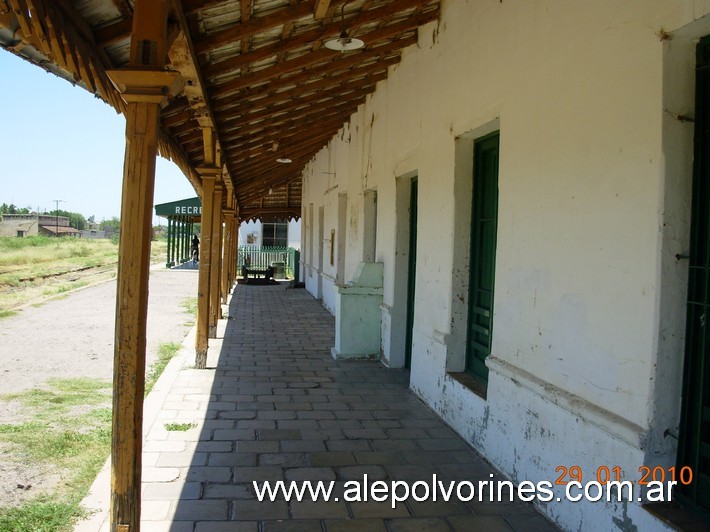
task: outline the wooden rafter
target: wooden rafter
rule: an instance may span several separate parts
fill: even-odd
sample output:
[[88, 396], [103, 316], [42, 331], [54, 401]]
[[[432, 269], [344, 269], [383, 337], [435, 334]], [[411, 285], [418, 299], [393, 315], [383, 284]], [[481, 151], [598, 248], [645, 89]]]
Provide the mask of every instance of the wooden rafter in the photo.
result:
[[[242, 53], [234, 57], [210, 64], [204, 68], [205, 77], [209, 78], [218, 75], [224, 75], [235, 70], [238, 70], [251, 63], [285, 52], [295, 50], [305, 45], [337, 35], [343, 29], [339, 20], [308, 31], [302, 33], [292, 38], [267, 45], [249, 53]], [[421, 3], [416, 0], [396, 0], [393, 2], [368, 12], [363, 13], [352, 19], [350, 23], [359, 27], [365, 24], [371, 23], [414, 8]], [[406, 27], [411, 28], [416, 27], [415, 23]]]
[[[237, 211], [262, 204], [270, 209], [281, 205], [296, 210], [300, 207], [301, 175], [304, 166], [342, 127], [400, 59], [402, 49], [417, 43], [419, 26], [437, 20], [440, 0], [197, 0], [170, 0], [169, 64], [165, 68], [180, 71], [186, 81], [184, 93], [171, 99], [162, 110], [158, 142], [161, 153], [176, 161], [199, 191], [200, 179], [194, 168], [204, 164], [204, 140], [200, 128], [212, 127], [227, 172], [225, 205]], [[132, 0], [95, 0], [86, 3], [69, 0], [0, 0], [0, 6], [7, 5], [11, 13], [0, 13], [0, 26], [14, 32], [13, 40], [5, 45], [9, 50], [38, 62], [38, 56], [48, 69], [102, 97], [121, 113], [126, 107], [104, 71], [126, 65], [134, 15]], [[367, 43], [364, 49], [341, 54], [324, 48], [323, 43], [344, 30]], [[287, 151], [293, 163], [285, 166], [275, 162], [274, 144]], [[274, 195], [265, 193], [274, 187]]]

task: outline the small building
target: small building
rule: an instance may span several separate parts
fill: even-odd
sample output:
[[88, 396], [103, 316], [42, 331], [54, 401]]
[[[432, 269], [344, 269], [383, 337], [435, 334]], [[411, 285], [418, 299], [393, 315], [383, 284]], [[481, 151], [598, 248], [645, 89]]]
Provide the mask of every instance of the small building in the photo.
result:
[[193, 235], [197, 235], [200, 231], [194, 226], [201, 221], [202, 205], [199, 197], [194, 197], [167, 203], [155, 205], [155, 215], [166, 218], [168, 222], [167, 231], [168, 244], [166, 262], [166, 267], [178, 266], [192, 258], [192, 251], [191, 242]]
[[79, 237], [83, 232], [70, 226], [70, 221], [68, 217], [43, 214], [33, 214], [4, 214], [0, 223], [0, 236], [10, 237], [45, 236], [68, 236]]
[[240, 246], [268, 247], [288, 247], [298, 249], [301, 247], [301, 219], [293, 220], [278, 219], [273, 221], [265, 222], [258, 220], [254, 221], [250, 220], [241, 224], [239, 228], [239, 242]]

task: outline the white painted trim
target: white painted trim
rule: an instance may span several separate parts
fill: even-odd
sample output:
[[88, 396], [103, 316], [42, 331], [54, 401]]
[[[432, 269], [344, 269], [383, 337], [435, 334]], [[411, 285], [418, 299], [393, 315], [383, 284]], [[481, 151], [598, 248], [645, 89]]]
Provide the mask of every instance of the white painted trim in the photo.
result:
[[489, 356], [486, 360], [486, 364], [490, 370], [508, 379], [514, 383], [538, 395], [544, 400], [554, 404], [580, 418], [606, 433], [638, 449], [642, 448], [647, 432], [640, 426], [563, 389], [559, 388], [548, 382], [495, 356]]

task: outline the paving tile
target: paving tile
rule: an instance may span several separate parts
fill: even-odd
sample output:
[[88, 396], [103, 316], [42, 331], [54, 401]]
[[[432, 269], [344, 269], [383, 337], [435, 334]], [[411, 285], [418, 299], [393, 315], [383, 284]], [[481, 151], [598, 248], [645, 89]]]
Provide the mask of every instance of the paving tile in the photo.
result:
[[404, 451], [421, 450], [413, 440], [399, 440], [387, 439], [385, 440], [376, 440], [372, 442], [373, 448], [379, 451]]
[[181, 452], [179, 453], [160, 453], [156, 463], [157, 467], [179, 467], [202, 466], [206, 465], [207, 461], [207, 453]]
[[326, 442], [327, 447], [329, 451], [369, 451], [371, 448], [371, 443], [367, 440], [332, 440]]
[[148, 439], [144, 442], [143, 449], [143, 453], [152, 452], [180, 452], [185, 450], [188, 442], [181, 441], [154, 440]]
[[277, 465], [283, 467], [301, 467], [309, 464], [307, 454], [305, 453], [291, 453], [283, 452], [281, 453], [267, 453], [259, 454], [258, 459], [258, 465], [270, 466]]
[[147, 521], [162, 521], [167, 519], [169, 514], [172, 502], [171, 501], [153, 500], [143, 501], [141, 508], [141, 519]]
[[275, 440], [273, 441], [254, 440], [254, 441], [245, 440], [236, 442], [236, 448], [237, 452], [253, 452], [257, 453], [270, 452], [278, 452], [280, 448], [279, 442]]
[[209, 483], [205, 485], [203, 499], [254, 499], [255, 495], [250, 484], [225, 484]]
[[368, 482], [369, 481], [385, 480], [388, 476], [387, 471], [382, 467], [378, 465], [360, 465], [356, 466], [341, 467], [336, 469], [339, 478], [343, 480], [350, 480], [363, 481], [366, 474]]
[[227, 482], [231, 477], [231, 472], [229, 468], [219, 467], [206, 466], [202, 467], [190, 467], [187, 471], [187, 481], [212, 482]]
[[244, 452], [234, 452], [230, 453], [209, 453], [208, 466], [215, 466], [228, 467], [235, 466], [256, 466], [258, 461], [256, 453]]
[[290, 520], [264, 521], [263, 525], [263, 532], [322, 532], [321, 523], [319, 520], [292, 519]]
[[354, 455], [358, 464], [363, 465], [403, 465], [407, 463], [403, 457], [403, 453], [398, 453], [390, 451], [355, 451]]
[[142, 501], [155, 500], [166, 500], [170, 501], [177, 500], [188, 500], [200, 498], [201, 492], [201, 484], [198, 482], [178, 482], [160, 483], [149, 483], [143, 482], [142, 489]]
[[326, 446], [324, 441], [320, 440], [282, 440], [280, 443], [282, 452], [311, 452], [326, 451]]
[[291, 513], [295, 519], [316, 519], [345, 518], [349, 517], [349, 512], [345, 501], [322, 501], [324, 500], [313, 501], [309, 499], [305, 499], [301, 501], [291, 501], [290, 504]]
[[256, 437], [255, 430], [249, 429], [242, 429], [238, 430], [215, 430], [214, 433], [213, 440], [254, 440]]
[[355, 465], [356, 463], [353, 453], [349, 452], [314, 452], [309, 454], [310, 465], [315, 466], [340, 466]]
[[156, 482], [171, 482], [179, 478], [180, 478], [180, 469], [173, 467], [143, 467], [142, 472], [142, 481], [147, 483]]
[[[390, 532], [450, 532], [449, 524], [443, 519], [437, 518], [409, 518], [407, 519], [394, 519], [388, 520], [388, 525]], [[485, 529], [477, 529], [481, 530]]]
[[334, 468], [324, 467], [300, 467], [296, 468], [289, 468], [284, 471], [284, 476], [287, 481], [302, 481], [306, 480], [315, 481], [331, 481], [336, 479], [336, 474]]
[[171, 520], [157, 521], [149, 521], [141, 520], [141, 530], [148, 532], [192, 532], [194, 528], [194, 523], [191, 521], [177, 521], [170, 519]]
[[420, 439], [416, 440], [418, 445], [424, 450], [441, 451], [461, 450], [466, 448], [465, 442], [458, 438], [447, 438], [435, 439], [429, 438], [431, 439]]
[[280, 430], [259, 430], [258, 432], [259, 440], [294, 440], [301, 439], [301, 435], [300, 431], [296, 430]]
[[288, 504], [284, 501], [275, 501], [241, 500], [236, 500], [232, 503], [234, 507], [232, 519], [237, 520], [255, 520], [259, 521], [266, 520], [281, 520], [289, 518]]
[[[401, 502], [392, 510], [390, 501], [345, 502], [345, 484], [350, 480], [362, 481], [366, 474], [370, 483], [383, 479], [430, 482], [434, 473], [441, 480], [488, 480], [492, 469], [457, 435], [408, 390], [409, 376], [405, 370], [387, 370], [374, 361], [334, 361], [329, 354], [334, 341], [334, 319], [305, 290], [284, 290], [282, 286], [239, 286], [230, 298], [228, 315], [236, 318], [219, 322], [220, 339], [210, 340], [210, 363], [216, 368], [206, 370], [182, 369], [163, 407], [162, 418], [146, 436], [143, 496], [145, 509], [150, 511], [143, 528], [148, 531], [241, 532], [358, 532], [463, 530], [468, 531], [555, 530], [530, 504], [450, 501]], [[331, 481], [333, 502], [315, 501], [287, 502], [281, 493], [274, 502], [257, 502], [252, 481]], [[196, 429], [180, 433], [166, 431], [163, 424], [174, 419], [200, 423]]]
[[281, 420], [277, 421], [278, 429], [305, 430], [311, 430], [320, 428], [319, 422], [317, 420], [299, 419], [294, 420]]
[[409, 500], [408, 505], [413, 515], [417, 517], [445, 516], [464, 515], [470, 515], [471, 511], [464, 503], [456, 500], [455, 491], [452, 498], [448, 501], [436, 500], [438, 501], [429, 500], [419, 501]]
[[207, 521], [208, 522], [197, 522], [195, 525], [194, 532], [259, 532], [258, 522], [239, 521], [237, 522], [233, 521], [229, 522], [219, 523]]
[[384, 521], [380, 519], [368, 519], [363, 518], [359, 519], [326, 520], [324, 524], [327, 532], [386, 532], [387, 529]]
[[282, 468], [273, 466], [261, 466], [259, 467], [238, 467], [234, 468], [234, 482], [249, 482], [256, 481], [260, 482], [267, 481], [274, 481], [283, 480], [283, 472]]
[[229, 516], [228, 513], [229, 506], [226, 500], [182, 500], [177, 503], [174, 519], [179, 520], [210, 521], [227, 521]]
[[403, 502], [397, 503], [393, 509], [390, 501], [382, 502], [366, 501], [368, 502], [353, 502], [349, 503], [354, 518], [383, 518], [410, 517], [409, 511]]

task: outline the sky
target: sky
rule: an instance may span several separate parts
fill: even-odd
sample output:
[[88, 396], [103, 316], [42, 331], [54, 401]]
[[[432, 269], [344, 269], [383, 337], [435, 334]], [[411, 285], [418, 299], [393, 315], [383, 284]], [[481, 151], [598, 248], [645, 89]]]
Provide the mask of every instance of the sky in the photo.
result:
[[[55, 209], [55, 200], [60, 200], [59, 209], [80, 213], [86, 217], [95, 216], [96, 221], [120, 216], [121, 191], [125, 142], [125, 120], [108, 105], [79, 86], [75, 86], [0, 48], [0, 202], [42, 211]], [[158, 156], [154, 197], [154, 205], [193, 197], [197, 194], [182, 173], [172, 162]], [[158, 224], [158, 218], [154, 216], [154, 224]]]

